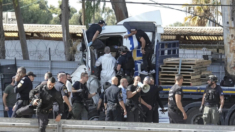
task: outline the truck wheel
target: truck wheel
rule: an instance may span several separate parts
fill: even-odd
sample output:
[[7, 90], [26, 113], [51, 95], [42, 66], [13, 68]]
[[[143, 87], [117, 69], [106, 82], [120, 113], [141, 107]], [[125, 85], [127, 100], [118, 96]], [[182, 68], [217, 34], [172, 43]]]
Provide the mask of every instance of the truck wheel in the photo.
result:
[[199, 113], [199, 108], [195, 107], [197, 108], [192, 108], [188, 111], [187, 112], [187, 118], [186, 123], [189, 124], [204, 124], [202, 117], [202, 113], [200, 111]]
[[227, 125], [235, 125], [235, 112], [233, 112], [233, 113], [230, 117], [229, 124]]

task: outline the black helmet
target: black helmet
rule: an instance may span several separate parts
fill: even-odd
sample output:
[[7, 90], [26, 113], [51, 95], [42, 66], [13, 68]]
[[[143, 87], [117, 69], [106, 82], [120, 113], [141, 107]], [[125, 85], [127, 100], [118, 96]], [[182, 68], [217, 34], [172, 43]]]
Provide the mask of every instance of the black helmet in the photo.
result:
[[125, 46], [121, 46], [119, 49], [120, 52], [125, 52], [129, 51], [127, 47]]
[[112, 85], [110, 84], [112, 83], [107, 82], [105, 82], [104, 86], [103, 84], [103, 89], [105, 90]]
[[214, 75], [209, 75], [209, 79], [207, 80], [211, 80], [209, 81], [214, 82], [212, 81], [216, 82], [218, 81], [218, 78]]

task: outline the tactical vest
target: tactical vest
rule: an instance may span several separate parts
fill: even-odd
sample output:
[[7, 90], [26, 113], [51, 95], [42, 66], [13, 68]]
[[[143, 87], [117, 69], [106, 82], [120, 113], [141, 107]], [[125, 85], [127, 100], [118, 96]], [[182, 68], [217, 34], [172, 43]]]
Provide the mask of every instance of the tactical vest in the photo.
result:
[[219, 97], [218, 93], [215, 88], [211, 89], [213, 88], [209, 89], [207, 89], [206, 92], [205, 101], [210, 102], [208, 103], [213, 103], [217, 104], [219, 101]]

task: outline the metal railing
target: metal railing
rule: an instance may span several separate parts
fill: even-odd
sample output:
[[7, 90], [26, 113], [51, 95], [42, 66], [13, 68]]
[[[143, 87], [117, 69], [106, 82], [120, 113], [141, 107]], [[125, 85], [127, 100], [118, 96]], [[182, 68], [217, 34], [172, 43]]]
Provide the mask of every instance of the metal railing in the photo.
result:
[[[92, 131], [99, 132], [103, 131], [108, 132], [113, 132], [117, 131], [126, 132], [139, 132], [148, 131], [169, 132], [222, 132], [233, 132], [235, 131], [235, 127], [231, 126], [224, 126], [202, 125], [180, 124], [171, 124], [149, 123], [145, 123], [117, 122], [95, 121], [87, 121], [81, 120], [83, 121], [73, 120], [62, 120], [59, 122], [55, 122], [55, 120], [50, 120], [46, 130], [48, 132], [78, 132], [76, 131], [83, 132], [94, 132]], [[0, 131], [23, 132], [28, 132], [37, 131], [38, 127], [38, 120], [36, 119], [13, 118], [12, 118], [0, 118]]]

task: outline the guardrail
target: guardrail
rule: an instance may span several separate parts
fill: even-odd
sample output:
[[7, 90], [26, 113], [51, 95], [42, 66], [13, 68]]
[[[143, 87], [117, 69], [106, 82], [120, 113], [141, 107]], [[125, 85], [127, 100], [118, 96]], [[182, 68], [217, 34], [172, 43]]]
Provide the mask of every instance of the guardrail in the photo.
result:
[[[87, 121], [81, 120], [83, 121], [73, 120], [62, 120], [59, 122], [55, 122], [55, 120], [50, 120], [46, 130], [48, 132], [78, 132], [76, 131], [83, 132], [117, 132], [115, 131], [124, 132], [139, 132], [148, 131], [169, 132], [222, 132], [233, 132], [235, 131], [235, 127], [231, 126], [223, 126], [201, 125], [179, 124], [171, 124], [149, 123], [139, 123], [121, 122], [117, 122], [95, 121]], [[0, 118], [0, 131], [23, 132], [33, 132], [38, 131], [38, 120], [36, 119], [13, 118]]]

